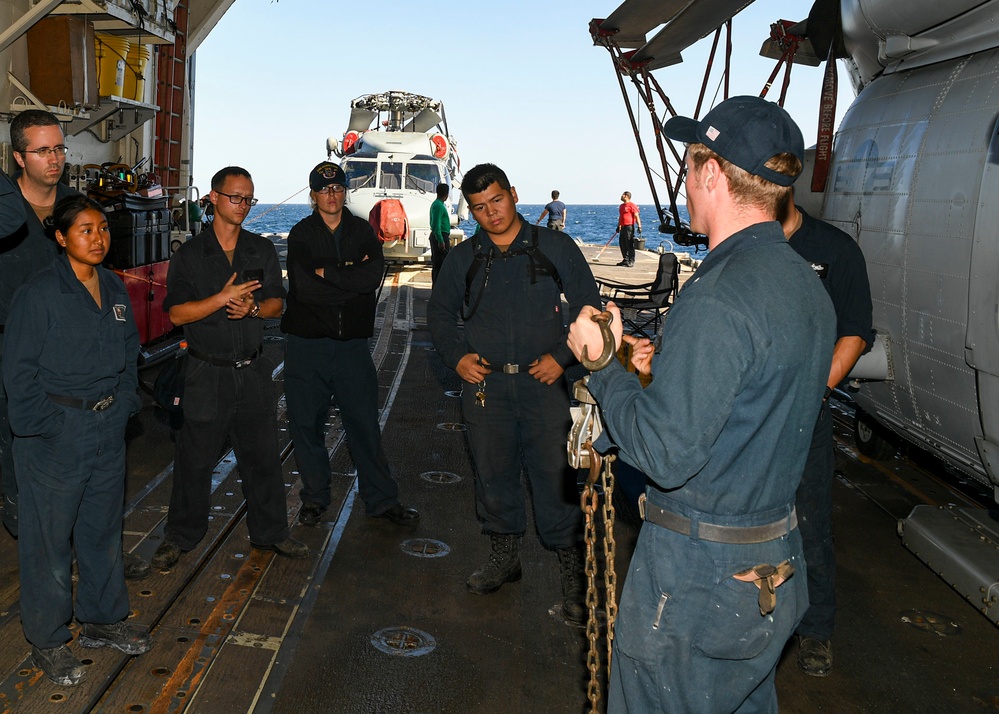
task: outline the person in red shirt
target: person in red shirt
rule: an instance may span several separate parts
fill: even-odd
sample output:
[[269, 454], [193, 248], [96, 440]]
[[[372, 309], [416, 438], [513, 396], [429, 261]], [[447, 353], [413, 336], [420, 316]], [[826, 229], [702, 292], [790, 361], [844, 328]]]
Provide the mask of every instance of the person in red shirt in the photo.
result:
[[617, 230], [620, 234], [619, 243], [623, 260], [616, 265], [627, 267], [632, 267], [635, 262], [635, 250], [634, 231], [636, 224], [640, 234], [642, 230], [638, 206], [631, 202], [631, 192], [624, 191], [621, 197], [622, 204], [619, 209], [619, 219]]

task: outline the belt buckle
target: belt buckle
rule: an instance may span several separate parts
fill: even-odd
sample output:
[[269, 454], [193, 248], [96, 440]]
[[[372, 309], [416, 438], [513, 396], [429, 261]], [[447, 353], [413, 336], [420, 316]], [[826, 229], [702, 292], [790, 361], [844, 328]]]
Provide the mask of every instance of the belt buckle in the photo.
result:
[[248, 359], [237, 360], [234, 364], [234, 369], [242, 369], [248, 366], [252, 363], [252, 358], [246, 358]]
[[643, 493], [639, 495], [638, 502], [638, 507], [640, 516], [640, 520], [645, 521], [646, 519], [646, 508], [647, 494]]
[[95, 403], [93, 407], [92, 406], [92, 411], [98, 412], [103, 411], [107, 409], [112, 406], [115, 401], [115, 395], [110, 395]]
[[513, 364], [507, 363], [502, 366], [503, 373], [508, 374], [518, 374], [520, 370], [520, 366], [517, 364]]

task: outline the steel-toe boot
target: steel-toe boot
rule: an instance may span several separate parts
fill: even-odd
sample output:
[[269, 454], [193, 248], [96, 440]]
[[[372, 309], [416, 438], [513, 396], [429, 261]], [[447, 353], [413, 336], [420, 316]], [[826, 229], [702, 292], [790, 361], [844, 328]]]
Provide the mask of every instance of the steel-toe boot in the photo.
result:
[[567, 620], [578, 624], [585, 623], [587, 618], [586, 598], [586, 584], [584, 574], [582, 551], [577, 546], [557, 550], [563, 598], [562, 613]]
[[152, 640], [147, 630], [143, 627], [130, 625], [126, 619], [112, 624], [83, 623], [77, 642], [81, 647], [94, 648], [109, 646], [131, 656], [142, 654], [149, 650], [152, 645]]
[[519, 556], [519, 535], [490, 535], [492, 551], [486, 563], [477, 569], [470, 577], [467, 582], [468, 589], [477, 594], [487, 594], [497, 590], [505, 583], [521, 580], [522, 574]]
[[85, 675], [85, 670], [83, 665], [72, 653], [66, 644], [51, 648], [32, 647], [32, 661], [34, 666], [44, 671], [45, 675], [53, 682], [61, 686], [76, 686], [82, 681]]

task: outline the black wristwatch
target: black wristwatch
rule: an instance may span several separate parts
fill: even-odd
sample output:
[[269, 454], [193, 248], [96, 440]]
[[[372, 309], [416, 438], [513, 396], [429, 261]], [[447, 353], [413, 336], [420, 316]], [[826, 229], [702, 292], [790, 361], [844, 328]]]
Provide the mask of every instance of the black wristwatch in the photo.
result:
[[256, 318], [259, 314], [261, 309], [260, 304], [255, 301], [253, 308], [249, 312], [247, 316], [251, 318]]

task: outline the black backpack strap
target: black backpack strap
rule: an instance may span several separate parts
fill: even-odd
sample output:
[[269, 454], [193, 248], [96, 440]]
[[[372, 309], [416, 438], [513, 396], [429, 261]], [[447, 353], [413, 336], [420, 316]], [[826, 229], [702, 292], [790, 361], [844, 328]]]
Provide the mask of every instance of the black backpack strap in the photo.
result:
[[[487, 254], [481, 253], [481, 243], [476, 239], [475, 253], [465, 277], [465, 285], [464, 300], [461, 312], [462, 321], [468, 321], [476, 312], [483, 296], [488, 280], [494, 257], [494, 250], [491, 245]], [[470, 309], [466, 314], [466, 310], [471, 300], [471, 287], [474, 279], [483, 263], [486, 264], [483, 283], [475, 300], [475, 304]]]
[[560, 293], [564, 293], [563, 285], [557, 269], [551, 261], [538, 247], [538, 227], [532, 224], [531, 229], [532, 241], [530, 246], [524, 250], [528, 256], [531, 267], [531, 280], [532, 284], [536, 283], [537, 265], [539, 265], [551, 276], [559, 290]]

